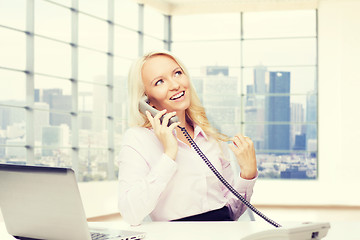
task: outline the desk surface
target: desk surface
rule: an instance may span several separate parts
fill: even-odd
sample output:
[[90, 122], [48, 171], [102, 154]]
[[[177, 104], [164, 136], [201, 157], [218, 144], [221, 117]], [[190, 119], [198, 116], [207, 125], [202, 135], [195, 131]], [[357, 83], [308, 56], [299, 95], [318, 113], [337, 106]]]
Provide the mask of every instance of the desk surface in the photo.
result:
[[[146, 232], [146, 240], [182, 240], [186, 239], [207, 240], [217, 240], [221, 239], [230, 240], [234, 239], [239, 240], [246, 235], [263, 230], [272, 229], [275, 228], [265, 222], [257, 221], [255, 222], [153, 222], [145, 223], [139, 226], [132, 227], [123, 222], [107, 222], [89, 223], [89, 225], [122, 229], [125, 230], [129, 230]], [[338, 240], [342, 239], [351, 240], [360, 240], [360, 222], [330, 222], [331, 227], [325, 240]], [[0, 224], [0, 239], [5, 240], [10, 240], [15, 238], [7, 234], [4, 222]], [[283, 223], [284, 226], [290, 226], [296, 223]]]

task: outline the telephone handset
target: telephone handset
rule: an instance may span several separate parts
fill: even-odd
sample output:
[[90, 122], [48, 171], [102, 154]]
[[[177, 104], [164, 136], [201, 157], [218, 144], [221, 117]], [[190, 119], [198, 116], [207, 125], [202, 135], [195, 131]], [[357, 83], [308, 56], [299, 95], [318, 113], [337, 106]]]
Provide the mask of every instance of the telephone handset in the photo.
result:
[[[140, 101], [139, 104], [139, 110], [143, 113], [145, 114], [146, 111], [149, 111], [153, 117], [159, 112], [158, 110], [149, 105], [149, 102], [147, 96], [143, 96]], [[178, 122], [179, 120], [177, 116], [174, 116], [169, 119], [168, 127], [169, 126], [173, 123]], [[163, 115], [160, 119], [161, 123], [163, 119]]]
[[[231, 192], [249, 208], [255, 213], [265, 220], [266, 221], [276, 227], [281, 227], [281, 225], [270, 219], [263, 214], [258, 210], [248, 201], [229, 184], [226, 180], [217, 170], [212, 164], [201, 150], [197, 145], [185, 128], [185, 127], [178, 126], [181, 130], [183, 134], [186, 138], [190, 144], [197, 153], [203, 160], [210, 169], [215, 175], [224, 185]], [[159, 111], [149, 105], [149, 102], [147, 96], [143, 96], [145, 97], [142, 97], [139, 103], [139, 109], [141, 112], [145, 114], [145, 110], [150, 112], [152, 116], [155, 116], [158, 112]], [[179, 121], [177, 116], [173, 116], [175, 117], [170, 118], [168, 125], [169, 127], [171, 123]], [[162, 118], [161, 116], [160, 121], [162, 121], [163, 117]]]

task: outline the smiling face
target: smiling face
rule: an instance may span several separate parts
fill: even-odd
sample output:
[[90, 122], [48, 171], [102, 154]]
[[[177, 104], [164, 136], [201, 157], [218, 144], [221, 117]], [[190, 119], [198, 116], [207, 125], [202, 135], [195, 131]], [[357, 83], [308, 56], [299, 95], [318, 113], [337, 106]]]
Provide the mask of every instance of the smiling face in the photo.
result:
[[165, 109], [169, 112], [175, 111], [179, 114], [184, 114], [186, 109], [190, 106], [190, 84], [188, 76], [186, 76], [180, 66], [170, 57], [166, 55], [156, 55], [149, 58], [144, 64], [142, 70], [142, 80], [145, 88], [145, 92], [148, 97], [151, 106], [154, 106], [157, 110], [161, 110]]

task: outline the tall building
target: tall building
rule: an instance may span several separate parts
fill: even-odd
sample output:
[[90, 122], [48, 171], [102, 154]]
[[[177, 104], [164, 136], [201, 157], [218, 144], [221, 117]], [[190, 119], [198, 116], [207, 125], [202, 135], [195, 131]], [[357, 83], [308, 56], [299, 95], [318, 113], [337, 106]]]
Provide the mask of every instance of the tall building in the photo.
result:
[[296, 140], [296, 136], [300, 135], [304, 135], [306, 136], [303, 123], [304, 121], [304, 109], [303, 104], [299, 103], [291, 103], [291, 117], [290, 119], [293, 124], [290, 127], [290, 145], [292, 149], [295, 145]]
[[247, 85], [246, 88], [246, 97], [244, 107], [244, 119], [247, 124], [245, 124], [244, 133], [246, 136], [250, 136], [253, 142], [256, 149], [260, 149], [261, 147], [262, 137], [260, 133], [259, 135], [259, 128], [263, 125], [251, 124], [258, 121], [258, 110], [259, 110], [256, 105], [256, 97], [254, 94], [254, 85]]
[[306, 134], [296, 134], [295, 137], [295, 141], [293, 146], [293, 150], [306, 150]]
[[266, 147], [271, 150], [290, 150], [290, 128], [289, 124], [290, 120], [290, 95], [289, 97], [290, 89], [290, 72], [269, 72], [269, 94], [266, 99], [267, 108], [266, 109], [266, 121], [270, 123], [266, 127], [267, 130], [265, 135], [266, 143]]
[[219, 130], [223, 133], [229, 135], [233, 135], [240, 130], [241, 114], [240, 115], [241, 107], [241, 101], [240, 96], [237, 91], [238, 87], [238, 78], [234, 77], [218, 75], [219, 76], [208, 76], [203, 79], [203, 91], [202, 96], [203, 100], [203, 104], [207, 112], [208, 117], [210, 122]]
[[6, 129], [7, 126], [10, 125], [10, 121], [11, 117], [10, 118], [11, 110], [10, 108], [0, 108], [0, 129]]
[[40, 102], [40, 89], [34, 89], [34, 102]]
[[[57, 88], [53, 89], [44, 89], [40, 90], [36, 88], [34, 92], [35, 96], [35, 102], [44, 102], [48, 104], [50, 108], [50, 110], [54, 109], [55, 110], [61, 110], [70, 112], [71, 110], [71, 96], [69, 95], [63, 95], [62, 89], [58, 89]], [[66, 114], [50, 113], [50, 119], [49, 117], [50, 124], [54, 126], [58, 126], [62, 124], [67, 124], [65, 125], [71, 126], [71, 120], [70, 116], [66, 115]]]
[[227, 66], [207, 66], [206, 69], [206, 75], [209, 76], [214, 76], [218, 75], [225, 76], [229, 76], [229, 67]]
[[252, 136], [249, 134], [252, 138], [254, 142], [257, 149], [262, 149], [266, 148], [265, 145], [265, 126], [263, 123], [266, 121], [265, 116], [265, 94], [267, 93], [268, 83], [268, 72], [266, 67], [262, 65], [259, 65], [254, 68], [253, 74], [254, 72], [254, 82], [253, 93], [257, 95], [254, 98], [254, 102], [256, 110], [256, 115], [253, 121], [260, 123], [261, 124], [255, 125], [255, 131]]
[[[317, 122], [317, 96], [314, 92], [310, 92], [307, 94], [307, 98], [306, 102], [307, 106], [306, 111], [306, 121], [309, 122]], [[307, 130], [306, 132], [308, 139], [317, 139], [317, 133], [316, 124], [311, 124], [313, 125], [307, 125]]]
[[191, 81], [196, 91], [196, 93], [198, 96], [201, 102], [203, 103], [203, 86], [204, 78], [202, 77], [192, 77]]
[[44, 126], [42, 129], [42, 146], [46, 148], [42, 148], [42, 156], [53, 156], [55, 151], [58, 151], [58, 147], [68, 146], [69, 144], [69, 127], [65, 124], [63, 124], [59, 126]]
[[263, 65], [259, 65], [254, 68], [254, 93], [258, 94], [262, 94], [266, 93], [266, 83], [265, 79], [266, 79], [267, 68], [264, 66]]
[[37, 143], [41, 143], [42, 139], [42, 128], [46, 126], [49, 126], [49, 115], [50, 117], [49, 110], [49, 106], [47, 103], [43, 102], [36, 102], [35, 101], [34, 106], [37, 109], [41, 109], [40, 111], [38, 110], [34, 112], [34, 132], [35, 142]]
[[256, 102], [255, 104], [256, 99], [254, 93], [254, 85], [247, 85], [246, 88], [246, 95], [245, 106], [255, 106]]
[[[51, 106], [50, 106], [52, 109], [61, 110], [69, 112], [71, 111], [71, 106], [72, 104], [70, 95], [54, 95], [52, 98]], [[61, 124], [65, 124], [71, 127], [71, 119], [70, 115], [65, 114], [51, 113], [50, 114], [50, 121], [51, 125], [56, 126], [60, 126]]]
[[[39, 91], [41, 92], [37, 94], [41, 96], [37, 96], [37, 99], [40, 101], [48, 103], [50, 106], [51, 108], [52, 106], [52, 100], [53, 96], [63, 95], [62, 94], [62, 89], [56, 88], [52, 89], [43, 89]], [[37, 90], [39, 89], [35, 89], [35, 93], [37, 93]]]
[[[0, 129], [7, 129], [7, 126], [11, 125], [15, 123], [21, 123], [25, 122], [25, 113], [23, 109], [11, 108], [4, 107], [0, 108]], [[23, 104], [22, 102], [10, 100], [11, 101], [3, 101], [2, 103], [6, 105], [14, 105], [18, 106]]]
[[306, 125], [306, 134], [307, 138], [306, 140], [307, 150], [311, 152], [311, 156], [316, 157], [317, 153], [317, 134], [318, 134], [316, 121], [317, 123], [317, 96], [315, 92], [310, 92], [307, 94], [307, 98], [306, 102], [307, 106], [306, 113], [306, 121], [309, 122], [313, 122], [311, 123]]

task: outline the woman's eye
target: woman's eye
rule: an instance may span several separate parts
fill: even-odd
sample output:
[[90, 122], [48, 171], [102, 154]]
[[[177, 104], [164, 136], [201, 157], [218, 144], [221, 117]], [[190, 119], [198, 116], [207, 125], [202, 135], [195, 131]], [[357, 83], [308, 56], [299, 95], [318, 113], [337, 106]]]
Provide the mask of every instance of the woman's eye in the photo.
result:
[[175, 74], [175, 76], [179, 76], [182, 75], [182, 71], [176, 71]]
[[155, 86], [157, 86], [163, 83], [164, 82], [161, 78], [160, 80], [156, 81]]

